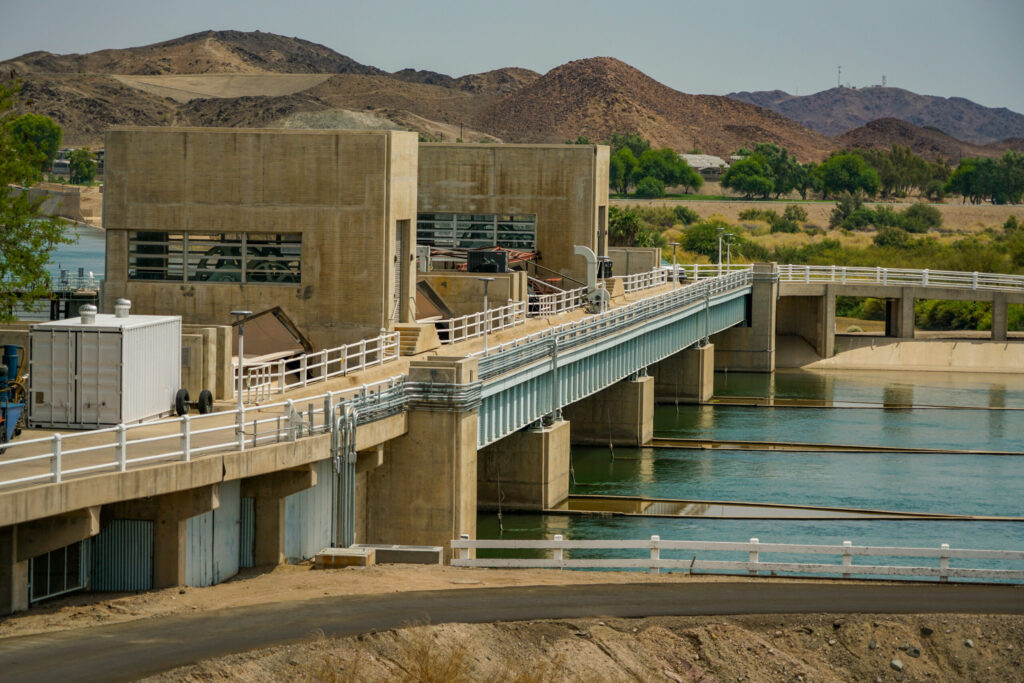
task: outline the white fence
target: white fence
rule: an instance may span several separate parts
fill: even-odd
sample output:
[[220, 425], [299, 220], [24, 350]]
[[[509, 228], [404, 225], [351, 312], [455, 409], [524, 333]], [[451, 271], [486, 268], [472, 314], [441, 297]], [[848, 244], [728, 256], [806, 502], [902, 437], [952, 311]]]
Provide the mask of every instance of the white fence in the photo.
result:
[[555, 293], [531, 296], [529, 303], [529, 316], [534, 317], [546, 317], [577, 309], [584, 306], [587, 287], [576, 288], [576, 289], [561, 291]]
[[232, 410], [199, 415], [191, 415], [81, 432], [68, 433], [4, 443], [0, 447], [6, 458], [0, 462], [0, 486], [34, 483], [59, 483], [67, 477], [97, 472], [125, 472], [129, 467], [168, 461], [186, 461], [215, 451], [241, 449], [296, 439], [312, 434], [329, 431], [331, 411], [340, 400], [356, 400], [365, 415], [383, 408], [398, 410], [405, 405], [404, 377], [394, 377], [387, 380], [343, 391], [329, 392], [297, 402], [291, 400], [262, 406], [257, 409]]
[[481, 336], [487, 331], [492, 332], [525, 323], [527, 304], [521, 301], [515, 301], [505, 306], [494, 308], [460, 317], [443, 320], [436, 323], [437, 332], [443, 344], [450, 344]]
[[670, 271], [660, 268], [649, 271], [636, 273], [629, 275], [619, 277], [623, 284], [624, 291], [628, 293], [662, 285], [670, 281]]
[[929, 286], [979, 290], [999, 290], [1024, 291], [1024, 276], [988, 273], [906, 269], [835, 266], [779, 265], [780, 280], [790, 282], [826, 282], [844, 284], [875, 284], [899, 286]]
[[[331, 378], [363, 370], [399, 358], [399, 333], [385, 333], [375, 338], [296, 357], [252, 365], [244, 365], [243, 390], [245, 403], [251, 403], [268, 399], [271, 395], [325, 381]], [[236, 364], [234, 387], [238, 386], [238, 368]]]
[[[754, 576], [778, 573], [851, 577], [886, 577], [936, 578], [942, 582], [952, 579], [993, 579], [1018, 583], [1024, 581], [1024, 570], [951, 567], [950, 560], [1004, 560], [1024, 562], [1024, 551], [996, 550], [952, 549], [945, 543], [939, 548], [856, 546], [847, 541], [840, 545], [819, 545], [762, 543], [754, 537], [748, 543], [662, 540], [656, 535], [647, 540], [565, 540], [558, 534], [551, 540], [472, 540], [466, 535], [452, 542], [451, 547], [460, 553], [450, 562], [454, 566], [500, 568], [615, 569], [647, 569], [654, 574], [663, 569], [731, 573], [744, 572]], [[704, 551], [741, 553], [746, 555], [745, 561], [700, 560], [694, 555], [688, 558], [662, 559], [662, 551]], [[481, 549], [512, 551], [551, 551], [551, 556], [544, 558], [470, 558], [470, 551]], [[763, 561], [763, 554], [831, 555], [840, 557], [839, 564]], [[853, 564], [853, 557], [924, 558], [935, 560], [932, 566]], [[565, 555], [567, 550], [647, 551], [647, 557], [572, 558]]]

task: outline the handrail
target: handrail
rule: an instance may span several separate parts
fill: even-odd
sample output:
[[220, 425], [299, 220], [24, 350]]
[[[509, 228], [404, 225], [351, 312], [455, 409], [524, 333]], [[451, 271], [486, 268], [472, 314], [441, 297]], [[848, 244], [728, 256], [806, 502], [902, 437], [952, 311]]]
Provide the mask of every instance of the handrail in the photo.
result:
[[[772, 574], [779, 572], [808, 575], [841, 575], [844, 579], [854, 576], [932, 578], [945, 582], [951, 579], [992, 579], [1024, 583], [1024, 570], [950, 567], [950, 559], [1004, 560], [1024, 562], [1024, 550], [951, 549], [947, 543], [937, 548], [866, 546], [854, 546], [849, 540], [837, 545], [763, 543], [752, 537], [748, 543], [732, 542], [663, 540], [656, 534], [648, 540], [565, 540], [562, 535], [555, 535], [553, 540], [473, 540], [464, 534], [451, 543], [452, 550], [459, 550], [459, 556], [451, 561], [452, 566], [580, 569], [584, 568], [647, 569], [652, 573], [667, 569], [694, 571], [745, 572], [752, 576]], [[552, 550], [551, 558], [470, 558], [470, 550], [493, 549], [511, 551], [526, 550], [535, 556], [536, 550]], [[938, 560], [937, 566], [854, 564], [853, 557], [929, 558]], [[570, 558], [564, 553], [568, 550], [648, 550], [649, 557]], [[764, 562], [761, 554], [835, 555], [840, 557], [840, 564], [802, 562]], [[698, 560], [692, 551], [747, 553], [747, 561]], [[665, 559], [660, 556], [662, 551], [690, 551], [691, 558]]]
[[[291, 389], [325, 381], [331, 378], [359, 371], [397, 359], [400, 355], [399, 348], [400, 335], [396, 332], [388, 334], [382, 330], [382, 334], [374, 338], [295, 357], [251, 365], [246, 365], [242, 383], [246, 403], [252, 403], [269, 398], [272, 394], [283, 393]], [[238, 366], [236, 362], [234, 376], [234, 386], [238, 387]]]
[[789, 265], [779, 265], [780, 282], [830, 282], [844, 284], [868, 284], [902, 286], [910, 285], [943, 287], [960, 289], [1024, 291], [1024, 276], [1018, 275], [919, 269], [900, 269], [875, 267]]
[[659, 268], [649, 271], [645, 271], [623, 276], [615, 276], [622, 281], [624, 291], [628, 293], [662, 285], [671, 280], [670, 271], [666, 271], [659, 267]]
[[445, 319], [436, 323], [437, 330], [443, 344], [450, 344], [481, 336], [487, 331], [492, 332], [525, 323], [527, 304], [521, 301], [513, 301], [508, 305], [470, 314], [456, 318]]
[[570, 290], [560, 291], [556, 293], [530, 296], [528, 314], [532, 317], [544, 317], [561, 314], [582, 307], [586, 301], [587, 288], [583, 287]]

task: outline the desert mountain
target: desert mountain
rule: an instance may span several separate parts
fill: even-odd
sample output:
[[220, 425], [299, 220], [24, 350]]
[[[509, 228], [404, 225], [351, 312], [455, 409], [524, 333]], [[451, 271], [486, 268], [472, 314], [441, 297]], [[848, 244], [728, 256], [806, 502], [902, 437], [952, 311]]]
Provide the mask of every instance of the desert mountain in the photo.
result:
[[804, 160], [819, 158], [832, 146], [827, 138], [767, 109], [719, 96], [686, 94], [665, 86], [627, 64], [613, 58], [601, 57], [570, 62], [554, 69], [535, 81], [490, 104], [476, 120], [477, 127], [513, 142], [558, 142], [581, 135], [594, 140], [608, 139], [613, 132], [638, 131], [658, 146], [668, 146], [683, 152], [697, 147], [708, 154], [729, 155], [742, 146], [757, 141], [776, 141]]
[[961, 141], [935, 128], [917, 126], [902, 120], [891, 118], [884, 118], [873, 121], [835, 137], [834, 141], [837, 148], [859, 148], [864, 149], [877, 148], [888, 149], [894, 144], [907, 147], [917, 154], [931, 160], [945, 160], [955, 165], [963, 157], [999, 157], [1006, 150], [1024, 151], [1024, 140], [1017, 138], [981, 145]]
[[730, 93], [729, 97], [768, 108], [826, 135], [835, 136], [878, 119], [891, 118], [900, 119], [921, 127], [935, 128], [955, 138], [978, 144], [991, 143], [1011, 137], [1024, 137], [1024, 116], [1005, 108], [988, 108], [963, 98], [949, 98], [921, 95], [898, 88], [876, 86], [865, 88], [834, 88], [806, 96], [794, 96], [780, 90]]

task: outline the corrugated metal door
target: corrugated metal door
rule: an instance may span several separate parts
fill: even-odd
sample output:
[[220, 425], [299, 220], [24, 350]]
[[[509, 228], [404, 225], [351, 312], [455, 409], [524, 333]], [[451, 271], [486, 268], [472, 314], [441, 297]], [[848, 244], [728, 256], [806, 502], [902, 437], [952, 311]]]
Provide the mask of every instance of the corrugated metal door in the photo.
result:
[[333, 487], [335, 478], [331, 459], [326, 459], [317, 463], [317, 485], [311, 488], [291, 495], [286, 498], [285, 527], [285, 555], [288, 561], [299, 561], [312, 557], [320, 550], [331, 545]]
[[122, 336], [119, 331], [83, 329], [77, 332], [76, 373], [77, 396], [76, 401], [77, 412], [75, 420], [78, 425], [117, 425], [121, 420], [121, 356]]
[[255, 497], [242, 497], [240, 501], [240, 534], [239, 557], [239, 566], [248, 568], [254, 566], [255, 511]]
[[185, 584], [194, 587], [205, 587], [213, 584], [214, 511], [211, 511], [186, 520], [186, 530], [185, 537], [186, 563]]
[[91, 542], [92, 568], [91, 591], [135, 591], [151, 589], [153, 584], [153, 539], [154, 523], [150, 520], [111, 520]]
[[213, 513], [214, 524], [213, 565], [213, 583], [219, 583], [238, 573], [240, 554], [241, 516], [241, 480], [234, 480], [220, 484], [220, 505]]
[[181, 385], [181, 325], [179, 319], [165, 319], [153, 321], [145, 325], [126, 327], [123, 332], [124, 336], [123, 361], [124, 365], [122, 390], [124, 397], [123, 421], [129, 423], [168, 413], [173, 409], [175, 394]]
[[66, 330], [39, 330], [31, 332], [30, 347], [30, 385], [29, 420], [31, 424], [42, 426], [65, 425], [74, 423], [75, 397], [74, 367], [75, 363], [75, 343], [73, 334]]

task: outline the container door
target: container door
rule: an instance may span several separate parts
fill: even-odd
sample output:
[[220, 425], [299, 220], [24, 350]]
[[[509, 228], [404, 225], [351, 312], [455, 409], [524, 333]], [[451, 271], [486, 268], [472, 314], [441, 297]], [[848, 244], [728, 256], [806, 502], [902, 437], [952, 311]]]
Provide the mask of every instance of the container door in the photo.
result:
[[115, 425], [120, 422], [121, 410], [121, 333], [116, 331], [104, 331], [82, 330], [79, 334], [77, 349], [78, 425]]
[[73, 424], [75, 420], [75, 374], [76, 352], [75, 336], [68, 330], [44, 330], [32, 330], [30, 345], [30, 380], [29, 415], [31, 424], [44, 426]]

